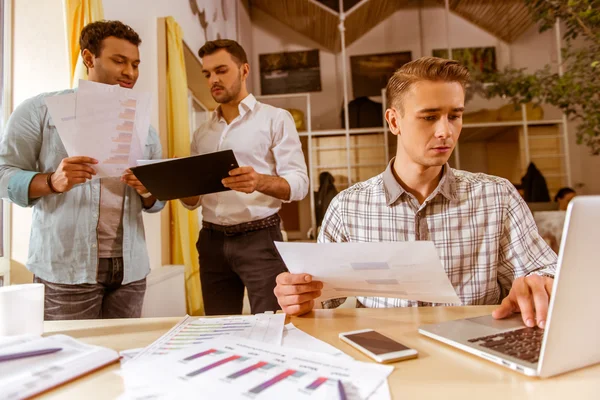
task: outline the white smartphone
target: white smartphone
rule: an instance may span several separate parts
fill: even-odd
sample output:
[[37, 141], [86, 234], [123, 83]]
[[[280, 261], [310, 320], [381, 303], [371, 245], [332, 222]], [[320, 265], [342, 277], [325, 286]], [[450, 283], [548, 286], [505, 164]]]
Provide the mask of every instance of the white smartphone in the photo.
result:
[[365, 329], [349, 332], [344, 332], [339, 334], [340, 339], [362, 352], [374, 360], [381, 363], [393, 362], [417, 357], [418, 353], [415, 349], [412, 349], [390, 338], [379, 333], [372, 329]]

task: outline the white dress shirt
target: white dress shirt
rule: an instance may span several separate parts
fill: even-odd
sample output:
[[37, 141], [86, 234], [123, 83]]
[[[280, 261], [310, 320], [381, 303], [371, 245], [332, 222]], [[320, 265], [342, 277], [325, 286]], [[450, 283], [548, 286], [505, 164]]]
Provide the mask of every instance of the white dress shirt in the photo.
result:
[[[303, 199], [308, 191], [309, 183], [306, 164], [293, 118], [286, 110], [258, 102], [250, 93], [239, 105], [239, 115], [228, 125], [221, 115], [219, 106], [213, 113], [210, 120], [205, 123], [195, 132], [191, 147], [191, 155], [197, 155], [230, 149], [234, 151], [235, 156], [240, 166], [252, 166], [257, 173], [284, 178], [290, 185], [291, 193], [289, 201], [298, 201]], [[227, 191], [202, 196], [195, 206], [186, 208], [192, 209], [202, 206], [203, 221], [221, 225], [233, 225], [265, 218], [277, 213], [283, 201], [256, 191], [250, 194], [234, 191]]]

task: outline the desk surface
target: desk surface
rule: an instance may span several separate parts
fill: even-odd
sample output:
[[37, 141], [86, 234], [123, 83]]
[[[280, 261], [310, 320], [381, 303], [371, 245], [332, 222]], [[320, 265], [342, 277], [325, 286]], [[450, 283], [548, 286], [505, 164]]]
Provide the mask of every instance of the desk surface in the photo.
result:
[[[370, 361], [365, 356], [339, 340], [338, 332], [373, 328], [419, 351], [419, 358], [393, 364], [395, 369], [388, 379], [393, 399], [478, 399], [482, 400], [501, 399], [561, 399], [565, 398], [590, 399], [600, 397], [600, 364], [546, 380], [530, 378], [420, 335], [416, 330], [419, 325], [449, 320], [490, 314], [494, 307], [440, 307], [436, 308], [356, 309], [317, 310], [303, 317], [293, 317], [289, 320], [300, 329], [339, 348], [359, 361]], [[45, 322], [45, 333], [62, 333], [92, 344], [112, 348], [118, 351], [146, 346], [158, 338], [174, 325], [180, 318], [70, 321]], [[123, 383], [121, 377], [114, 373], [120, 366], [115, 364], [42, 395], [43, 399], [113, 399], [123, 392]]]

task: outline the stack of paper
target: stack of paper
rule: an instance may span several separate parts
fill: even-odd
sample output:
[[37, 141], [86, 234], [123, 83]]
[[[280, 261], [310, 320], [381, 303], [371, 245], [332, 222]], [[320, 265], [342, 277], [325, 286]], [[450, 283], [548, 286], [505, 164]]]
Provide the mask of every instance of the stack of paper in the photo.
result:
[[386, 378], [394, 368], [375, 364], [358, 362], [338, 349], [303, 332], [290, 323], [284, 327], [285, 314], [259, 314], [250, 316], [238, 316], [219, 318], [198, 318], [186, 317], [172, 329], [151, 345], [137, 353], [121, 370], [127, 390], [122, 399], [138, 399], [147, 398], [160, 399], [196, 397], [200, 394], [204, 398], [255, 398], [264, 399], [285, 397], [320, 399], [340, 398], [340, 384], [347, 399], [389, 399], [389, 389]]
[[73, 93], [46, 97], [45, 101], [52, 119], [69, 156], [85, 156], [97, 159], [100, 163], [94, 166], [97, 172], [96, 178], [121, 175], [126, 168], [136, 165], [136, 160], [144, 158], [143, 150], [146, 143], [150, 124], [151, 98], [150, 94], [137, 92], [121, 87], [80, 80], [78, 89]]
[[[230, 336], [207, 341], [147, 362], [129, 362], [122, 372], [126, 389], [122, 399], [140, 399], [212, 398], [236, 399], [240, 398], [267, 399], [299, 398], [322, 399], [368, 399], [385, 382], [393, 367], [361, 362], [304, 350], [298, 350]], [[340, 394], [340, 383], [344, 394]]]
[[20, 354], [51, 349], [62, 349], [54, 353], [0, 362], [0, 399], [22, 399], [32, 396], [118, 360], [119, 356], [117, 352], [110, 349], [84, 344], [70, 337], [62, 335], [55, 335], [50, 337], [28, 336], [15, 336], [0, 339], [0, 356]]

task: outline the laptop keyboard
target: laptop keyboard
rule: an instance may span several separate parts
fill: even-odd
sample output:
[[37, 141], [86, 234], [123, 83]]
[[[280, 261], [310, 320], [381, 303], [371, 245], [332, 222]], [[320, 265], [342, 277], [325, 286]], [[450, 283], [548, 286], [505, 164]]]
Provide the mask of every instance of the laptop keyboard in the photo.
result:
[[544, 330], [537, 327], [526, 328], [505, 332], [498, 334], [481, 337], [468, 340], [468, 342], [476, 344], [481, 346], [513, 357], [522, 360], [532, 363], [538, 362], [540, 353]]

